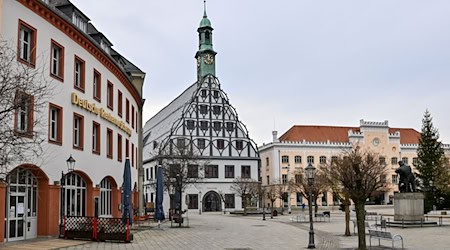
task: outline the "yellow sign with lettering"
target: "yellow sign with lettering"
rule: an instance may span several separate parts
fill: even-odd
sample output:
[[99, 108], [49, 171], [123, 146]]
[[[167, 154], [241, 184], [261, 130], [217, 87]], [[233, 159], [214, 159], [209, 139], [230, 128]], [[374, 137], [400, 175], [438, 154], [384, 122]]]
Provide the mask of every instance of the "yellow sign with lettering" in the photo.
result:
[[71, 100], [72, 100], [72, 104], [76, 105], [94, 114], [98, 115], [102, 118], [110, 122], [115, 125], [120, 129], [127, 133], [130, 137], [131, 136], [132, 130], [128, 127], [126, 126], [124, 122], [114, 117], [103, 108], [98, 107], [93, 103], [88, 102], [88, 100], [82, 99], [80, 99], [76, 93], [72, 93]]

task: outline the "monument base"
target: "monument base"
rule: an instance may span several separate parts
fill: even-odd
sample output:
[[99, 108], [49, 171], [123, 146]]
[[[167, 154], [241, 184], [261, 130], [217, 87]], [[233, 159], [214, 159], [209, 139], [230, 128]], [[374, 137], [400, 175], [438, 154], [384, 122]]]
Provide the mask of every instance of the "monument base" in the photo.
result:
[[424, 221], [424, 193], [414, 192], [416, 193], [394, 193], [394, 221]]

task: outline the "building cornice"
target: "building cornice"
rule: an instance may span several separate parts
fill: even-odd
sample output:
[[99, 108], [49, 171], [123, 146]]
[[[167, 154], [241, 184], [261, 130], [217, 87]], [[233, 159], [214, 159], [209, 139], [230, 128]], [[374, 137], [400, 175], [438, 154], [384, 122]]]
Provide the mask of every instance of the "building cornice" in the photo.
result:
[[88, 52], [101, 63], [111, 72], [115, 75], [131, 94], [139, 106], [141, 107], [142, 99], [139, 93], [125, 73], [105, 52], [92, 42], [88, 35], [77, 29], [74, 25], [64, 18], [57, 14], [46, 5], [46, 4], [39, 0], [16, 0], [20, 3], [44, 19], [65, 34]]

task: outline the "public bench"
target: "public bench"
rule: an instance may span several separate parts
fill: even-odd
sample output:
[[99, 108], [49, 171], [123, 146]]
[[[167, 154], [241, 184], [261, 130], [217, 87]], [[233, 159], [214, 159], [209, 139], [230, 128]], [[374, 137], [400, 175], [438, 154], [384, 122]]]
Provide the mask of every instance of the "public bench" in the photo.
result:
[[395, 235], [391, 234], [391, 232], [369, 229], [369, 243], [371, 248], [371, 241], [372, 237], [374, 238], [378, 238], [379, 244], [380, 247], [380, 241], [381, 239], [386, 240], [390, 240], [392, 244], [392, 249], [394, 249], [394, 242], [397, 241], [401, 241], [402, 245], [402, 249], [404, 249], [404, 245], [402, 236], [398, 235]]

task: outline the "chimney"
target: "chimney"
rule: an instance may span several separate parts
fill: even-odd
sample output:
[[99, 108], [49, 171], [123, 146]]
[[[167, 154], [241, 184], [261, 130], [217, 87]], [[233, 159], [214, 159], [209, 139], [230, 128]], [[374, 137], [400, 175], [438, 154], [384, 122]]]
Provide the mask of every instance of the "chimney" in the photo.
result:
[[272, 131], [273, 138], [273, 142], [279, 142], [277, 135], [277, 131]]

